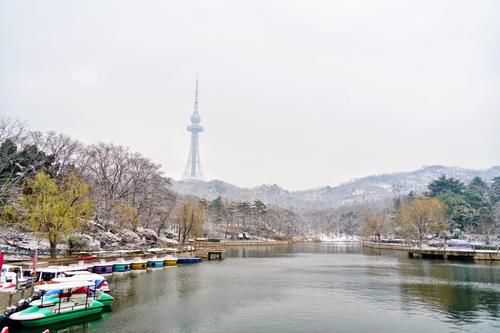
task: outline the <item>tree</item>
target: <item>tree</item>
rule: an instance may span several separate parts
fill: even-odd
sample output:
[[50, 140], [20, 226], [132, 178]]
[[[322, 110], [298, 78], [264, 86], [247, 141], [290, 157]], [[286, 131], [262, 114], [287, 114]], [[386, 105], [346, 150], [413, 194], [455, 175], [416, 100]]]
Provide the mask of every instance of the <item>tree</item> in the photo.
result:
[[120, 202], [125, 202], [131, 205], [137, 209], [140, 215], [148, 214], [151, 201], [155, 194], [156, 185], [158, 177], [162, 177], [159, 166], [148, 159], [136, 153], [132, 153], [124, 147], [111, 144], [102, 144], [90, 145], [84, 151], [79, 167], [88, 181], [93, 185], [93, 196], [96, 198], [98, 218], [105, 220], [109, 218], [113, 207]]
[[243, 231], [246, 231], [247, 223], [248, 218], [252, 211], [252, 205], [247, 201], [242, 201], [244, 202], [240, 202], [238, 206], [238, 210], [240, 214], [241, 218], [241, 225], [243, 229]]
[[444, 212], [444, 205], [439, 199], [422, 197], [414, 200], [401, 206], [399, 213], [401, 226], [404, 233], [409, 238], [418, 240], [420, 246], [427, 235], [440, 232], [447, 228]]
[[114, 218], [120, 228], [129, 228], [134, 231], [136, 231], [140, 224], [140, 220], [139, 215], [137, 209], [129, 204], [125, 203], [117, 203], [113, 208], [113, 212]]
[[448, 178], [444, 175], [435, 180], [428, 185], [429, 196], [434, 197], [447, 193], [451, 193], [459, 195], [463, 194], [465, 190], [465, 186], [460, 180], [453, 178]]
[[65, 177], [59, 185], [45, 172], [39, 172], [34, 178], [27, 181], [26, 190], [23, 201], [27, 219], [31, 222], [32, 231], [45, 234], [49, 240], [51, 257], [56, 257], [57, 242], [60, 237], [65, 236], [74, 230], [79, 229], [83, 221], [91, 219], [94, 215], [93, 202], [88, 195], [89, 187], [78, 174], [72, 173]]
[[491, 192], [491, 199], [494, 205], [500, 202], [500, 176], [492, 179]]
[[29, 133], [29, 140], [32, 144], [37, 146], [40, 150], [45, 152], [47, 155], [52, 157], [53, 161], [47, 171], [52, 177], [58, 180], [62, 179], [67, 174], [73, 170], [78, 163], [78, 159], [81, 157], [82, 145], [81, 143], [63, 134], [59, 134], [51, 131], [46, 133], [37, 131]]
[[19, 193], [21, 183], [28, 178], [32, 177], [40, 170], [48, 171], [53, 161], [52, 156], [48, 156], [45, 152], [39, 150], [36, 145], [29, 145], [19, 149], [18, 145], [11, 139], [6, 139], [0, 146], [0, 206], [5, 205], [11, 199]]
[[258, 225], [256, 226], [260, 236], [262, 230], [264, 229], [264, 218], [268, 210], [266, 205], [265, 204], [265, 203], [258, 199], [256, 200], [255, 200], [252, 207], [254, 210], [257, 217]]
[[177, 215], [178, 234], [178, 238], [180, 243], [184, 243], [189, 236], [194, 236], [192, 237], [200, 236], [203, 231], [204, 210], [200, 204], [191, 200], [189, 200], [181, 205], [180, 209]]
[[221, 225], [224, 220], [226, 216], [226, 208], [223, 201], [221, 197], [220, 196], [215, 199], [209, 202], [208, 205], [208, 210], [210, 219], [212, 220], [215, 225]]
[[235, 203], [231, 203], [226, 210], [226, 221], [224, 234], [224, 238], [227, 239], [229, 232], [229, 227], [230, 225], [234, 226], [234, 219], [238, 212], [238, 205]]
[[387, 226], [387, 215], [384, 213], [379, 213], [367, 212], [364, 217], [364, 220], [362, 230], [363, 236], [368, 237], [375, 236], [377, 242], [380, 242], [381, 236], [385, 233]]

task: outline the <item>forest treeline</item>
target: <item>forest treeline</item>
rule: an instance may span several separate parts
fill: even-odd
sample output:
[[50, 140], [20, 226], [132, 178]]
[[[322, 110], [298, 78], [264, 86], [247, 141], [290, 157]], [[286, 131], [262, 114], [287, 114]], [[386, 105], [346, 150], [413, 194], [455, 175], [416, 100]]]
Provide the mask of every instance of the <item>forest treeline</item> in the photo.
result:
[[399, 238], [417, 241], [421, 244], [427, 237], [437, 236], [457, 238], [466, 235], [481, 235], [485, 242], [489, 243], [496, 239], [500, 231], [500, 177], [495, 177], [487, 182], [479, 177], [474, 177], [467, 185], [458, 179], [442, 176], [428, 184], [427, 192], [419, 195], [412, 192], [402, 196], [396, 191], [392, 206], [378, 211], [368, 210], [364, 215], [362, 228], [364, 236], [373, 237], [380, 241], [381, 237], [388, 238]]
[[[197, 237], [222, 238], [249, 237], [261, 239], [289, 239], [298, 235], [308, 236], [322, 233], [332, 235], [363, 235], [379, 239], [383, 237], [421, 240], [428, 235], [442, 232], [453, 235], [477, 233], [488, 236], [487, 241], [500, 232], [500, 177], [487, 180], [476, 178], [466, 184], [454, 178], [442, 177], [431, 182], [426, 193], [402, 193], [396, 184], [393, 189], [394, 197], [393, 202], [369, 202], [337, 208], [308, 211], [298, 214], [294, 210], [270, 206], [260, 200], [234, 201], [219, 197], [209, 201], [192, 197], [178, 195], [170, 190], [171, 179], [161, 171], [161, 166], [150, 159], [123, 146], [105, 143], [85, 144], [60, 133], [31, 131], [22, 122], [0, 118], [0, 223], [21, 228], [47, 239], [52, 255], [56, 254], [57, 243], [68, 242], [68, 237], [78, 232], [96, 233], [95, 224], [105, 232], [120, 233], [126, 230], [133, 232], [144, 229], [152, 230], [156, 237], [165, 233], [181, 242]], [[106, 249], [109, 236], [99, 244]]]
[[193, 198], [182, 197], [169, 190], [171, 180], [161, 171], [161, 166], [150, 159], [123, 146], [104, 143], [84, 144], [61, 133], [30, 131], [23, 122], [2, 118], [0, 122], [0, 211], [1, 223], [8, 225], [16, 225], [46, 237], [50, 244], [51, 254], [55, 256], [57, 243], [63, 241], [75, 231], [84, 231], [89, 222], [96, 223], [105, 229], [118, 232], [124, 229], [135, 231], [139, 228], [152, 229], [159, 235], [167, 228], [182, 242], [192, 237], [212, 236], [217, 237], [233, 237], [238, 233], [250, 233], [259, 237], [287, 238], [297, 230], [293, 223], [296, 219], [295, 215], [288, 211], [266, 206], [262, 201], [248, 202], [226, 202], [219, 198], [210, 202]]

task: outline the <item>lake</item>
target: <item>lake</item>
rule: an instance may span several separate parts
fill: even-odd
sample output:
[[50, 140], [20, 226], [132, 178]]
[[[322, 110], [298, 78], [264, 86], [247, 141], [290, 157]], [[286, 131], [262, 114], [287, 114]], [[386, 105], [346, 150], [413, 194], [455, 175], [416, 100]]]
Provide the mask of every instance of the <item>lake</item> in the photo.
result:
[[[326, 243], [304, 243], [291, 246], [278, 246], [228, 249], [226, 260], [205, 262], [201, 264], [160, 269], [152, 271], [125, 273], [111, 277], [112, 294], [115, 298], [113, 311], [96, 320], [50, 331], [55, 332], [201, 332], [207, 333], [236, 332], [246, 333], [265, 332], [441, 332], [500, 332], [500, 265], [431, 260], [410, 259], [402, 252], [383, 252], [363, 248], [358, 244]], [[40, 330], [23, 330], [23, 332], [40, 332]]]

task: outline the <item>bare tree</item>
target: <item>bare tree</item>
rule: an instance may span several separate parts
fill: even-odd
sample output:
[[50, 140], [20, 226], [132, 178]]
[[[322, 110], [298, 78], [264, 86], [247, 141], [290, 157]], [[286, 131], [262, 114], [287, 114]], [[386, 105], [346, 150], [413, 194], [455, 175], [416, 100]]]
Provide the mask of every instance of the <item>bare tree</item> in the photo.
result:
[[150, 208], [150, 200], [154, 195], [153, 191], [158, 188], [154, 184], [161, 175], [160, 166], [143, 157], [139, 154], [130, 152], [127, 148], [110, 144], [102, 144], [88, 146], [84, 151], [80, 166], [82, 172], [94, 186], [94, 193], [97, 203], [97, 209], [99, 217], [103, 219], [109, 219], [111, 210], [115, 204], [125, 202], [130, 204], [135, 207], [141, 216], [147, 215]]
[[78, 160], [81, 156], [83, 145], [79, 142], [70, 138], [70, 137], [63, 134], [59, 134], [52, 132], [43, 133], [38, 131], [30, 132], [29, 136], [29, 140], [41, 150], [53, 158], [53, 163], [49, 172], [54, 178], [59, 180], [72, 170], [78, 164]]

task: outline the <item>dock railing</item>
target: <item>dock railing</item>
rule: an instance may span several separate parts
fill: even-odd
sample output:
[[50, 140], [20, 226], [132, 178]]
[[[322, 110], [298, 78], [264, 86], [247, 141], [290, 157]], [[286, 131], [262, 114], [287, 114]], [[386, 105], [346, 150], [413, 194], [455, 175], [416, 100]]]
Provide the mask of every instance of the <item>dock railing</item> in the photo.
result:
[[222, 242], [199, 241], [196, 241], [195, 243], [194, 241], [194, 246], [195, 250], [203, 250], [220, 251], [224, 251], [225, 249], [225, 244]]

